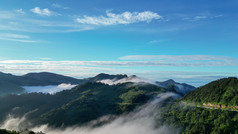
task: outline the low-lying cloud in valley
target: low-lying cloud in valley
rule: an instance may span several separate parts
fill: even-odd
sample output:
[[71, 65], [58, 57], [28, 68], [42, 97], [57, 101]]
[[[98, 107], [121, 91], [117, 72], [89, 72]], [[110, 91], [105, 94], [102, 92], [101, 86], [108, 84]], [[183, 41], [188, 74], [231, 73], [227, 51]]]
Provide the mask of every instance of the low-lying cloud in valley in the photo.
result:
[[149, 80], [138, 77], [134, 75], [120, 79], [114, 78], [116, 79], [105, 79], [97, 81], [98, 82], [103, 83], [109, 85], [113, 85], [125, 83], [130, 82], [132, 82], [136, 84], [137, 83], [147, 83], [154, 84], [156, 85], [154, 81]]
[[40, 92], [42, 93], [46, 93], [53, 94], [59, 92], [63, 90], [67, 90], [71, 89], [76, 86], [78, 85], [75, 85], [69, 84], [63, 83], [59, 85], [40, 86], [25, 86], [23, 87], [27, 93], [31, 93], [35, 92], [40, 93]]
[[[170, 134], [175, 133], [178, 131], [175, 127], [167, 126], [157, 126], [156, 124], [155, 117], [161, 105], [165, 101], [169, 98], [172, 97], [177, 97], [177, 95], [173, 93], [163, 93], [154, 98], [153, 100], [144, 105], [132, 112], [128, 114], [120, 116], [99, 127], [94, 127], [96, 122], [97, 123], [102, 121], [101, 120], [109, 119], [110, 116], [104, 117], [102, 117], [102, 118], [92, 122], [85, 126], [76, 127], [70, 127], [63, 129], [53, 129], [47, 126], [48, 125], [43, 125], [38, 127], [30, 128], [34, 131], [38, 131], [37, 132], [41, 131], [47, 134], [113, 134], [146, 134], [144, 133], [151, 134]], [[11, 117], [13, 118], [8, 118], [0, 127], [1, 128], [6, 127], [4, 128], [14, 129], [18, 128], [19, 124], [20, 124], [28, 121], [24, 118], [16, 118], [18, 119]], [[11, 120], [15, 120], [12, 123]]]

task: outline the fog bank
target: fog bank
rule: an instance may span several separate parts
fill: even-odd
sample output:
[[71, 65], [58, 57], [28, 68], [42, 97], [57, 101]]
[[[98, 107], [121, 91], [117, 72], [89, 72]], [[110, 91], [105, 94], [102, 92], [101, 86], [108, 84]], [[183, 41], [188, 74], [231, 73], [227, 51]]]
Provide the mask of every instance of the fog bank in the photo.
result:
[[31, 93], [34, 92], [41, 93], [39, 92], [43, 93], [47, 93], [52, 94], [59, 92], [63, 90], [68, 90], [76, 86], [78, 85], [75, 85], [63, 83], [59, 85], [40, 86], [23, 86], [23, 87], [27, 93]]
[[[79, 126], [69, 127], [65, 129], [53, 129], [49, 127], [47, 126], [49, 125], [43, 125], [38, 127], [30, 128], [32, 130], [36, 132], [42, 131], [43, 132], [47, 134], [171, 134], [176, 133], [177, 129], [173, 127], [163, 126], [157, 126], [156, 124], [155, 117], [161, 105], [167, 99], [171, 97], [177, 97], [177, 95], [173, 93], [162, 93], [156, 97], [151, 101], [144, 105], [129, 113], [130, 114], [122, 115], [120, 116], [99, 127], [95, 127], [95, 124], [99, 123], [103, 121], [111, 119], [110, 118], [110, 116], [106, 116], [92, 122], [85, 126]], [[16, 119], [12, 118], [8, 118], [8, 120], [4, 122], [1, 126], [1, 128], [11, 128], [16, 130], [16, 129], [21, 122], [25, 122], [23, 121], [27, 118], [18, 118]], [[10, 121], [13, 120], [15, 121]]]

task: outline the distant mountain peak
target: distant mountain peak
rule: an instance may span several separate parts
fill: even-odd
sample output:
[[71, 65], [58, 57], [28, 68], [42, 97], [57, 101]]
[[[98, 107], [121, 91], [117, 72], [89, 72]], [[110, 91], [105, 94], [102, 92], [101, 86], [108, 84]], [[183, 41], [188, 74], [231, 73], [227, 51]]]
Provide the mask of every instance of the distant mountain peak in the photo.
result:
[[164, 83], [168, 83], [175, 84], [176, 83], [173, 79], [169, 79], [165, 81], [164, 82]]
[[32, 73], [28, 73], [22, 76], [34, 76], [39, 75], [37, 76], [42, 75], [58, 75], [62, 76], [62, 75], [54, 73], [48, 72], [36, 72]]
[[[101, 79], [93, 79], [97, 82], [106, 84], [110, 85], [114, 85], [119, 84], [131, 82], [134, 83], [149, 83], [151, 84], [151, 82], [149, 82], [149, 81], [136, 76], [137, 75], [126, 76], [128, 75], [107, 75], [106, 73], [107, 77], [102, 78], [102, 77], [99, 78]], [[104, 77], [106, 75], [104, 74], [103, 74]], [[99, 73], [100, 77], [101, 75]], [[98, 75], [96, 76], [97, 78], [98, 76]]]
[[169, 80], [165, 80], [167, 81], [176, 82], [172, 79], [167, 79]]
[[130, 78], [139, 78], [135, 75], [131, 75], [131, 76], [128, 77]]
[[101, 76], [112, 77], [129, 77], [125, 74], [111, 74], [101, 73], [95, 76], [97, 77]]
[[177, 83], [172, 79], [170, 79], [165, 81], [159, 82], [157, 81], [156, 83], [160, 86], [167, 88]]
[[184, 95], [191, 91], [195, 89], [195, 87], [187, 84], [185, 83], [180, 83], [176, 82], [172, 79], [167, 80], [162, 82], [158, 82], [157, 80], [156, 84], [159, 86], [166, 88], [171, 88], [175, 90], [176, 92]]
[[91, 82], [94, 82], [106, 79], [116, 79], [129, 78], [127, 77], [129, 76], [120, 74], [114, 75], [107, 74], [103, 73], [101, 73], [95, 76], [96, 77], [89, 78]]

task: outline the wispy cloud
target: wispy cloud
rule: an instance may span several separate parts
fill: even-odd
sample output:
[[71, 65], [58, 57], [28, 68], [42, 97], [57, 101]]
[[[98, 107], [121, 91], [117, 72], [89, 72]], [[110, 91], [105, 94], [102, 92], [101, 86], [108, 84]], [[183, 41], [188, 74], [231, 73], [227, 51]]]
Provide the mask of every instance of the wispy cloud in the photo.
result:
[[121, 57], [118, 59], [125, 60], [160, 60], [172, 62], [177, 61], [223, 61], [230, 62], [236, 60], [238, 60], [233, 58], [227, 57], [218, 56], [210, 55], [129, 55], [127, 56]]
[[128, 61], [56, 61], [43, 59], [39, 60], [2, 60], [0, 61], [0, 65], [2, 68], [1, 70], [7, 69], [12, 70], [34, 70], [41, 71], [39, 70], [45, 71], [43, 70], [54, 71], [64, 71], [69, 72], [76, 71], [81, 71], [86, 69], [87, 71], [92, 70], [110, 71], [114, 71], [118, 70], [118, 67], [126, 67], [124, 68], [130, 67], [134, 68], [139, 66], [142, 67], [147, 67], [151, 66], [158, 67], [166, 66], [171, 67], [205, 67], [228, 66], [238, 66], [238, 59], [231, 58], [227, 57], [212, 56], [206, 55], [189, 55], [182, 56], [160, 55], [146, 56], [144, 55], [131, 55], [133, 56], [128, 56], [122, 57], [119, 59], [126, 60]]
[[195, 21], [202, 20], [203, 19], [207, 19], [209, 17], [205, 16], [196, 16], [192, 19]]
[[[1, 21], [5, 20], [9, 20], [8, 21], [12, 19], [16, 18], [16, 17], [18, 14], [14, 11], [0, 11], [0, 17]], [[5, 23], [5, 25], [6, 25], [6, 24]]]
[[7, 33], [3, 34], [0, 34], [0, 40], [17, 41], [16, 42], [32, 43], [37, 43], [40, 41], [30, 40], [32, 39], [28, 36], [26, 35], [16, 34], [12, 34]]
[[191, 17], [186, 17], [182, 19], [184, 20], [197, 22], [196, 21], [206, 20], [218, 18], [223, 17], [223, 15], [222, 14], [216, 15], [206, 14], [208, 15], [199, 15]]
[[149, 63], [148, 64], [148, 65], [163, 66], [192, 66], [196, 67], [203, 66], [237, 66], [238, 64], [238, 59], [234, 58], [218, 56], [208, 55], [131, 55], [127, 56], [121, 57], [118, 59], [125, 60], [136, 61], [144, 63], [143, 62]]
[[21, 14], [25, 14], [25, 13], [22, 8], [14, 10], [16, 12]]
[[65, 9], [69, 9], [69, 7], [65, 7], [59, 4], [55, 3], [54, 2], [51, 6], [55, 8]]
[[219, 18], [224, 16], [225, 15], [222, 14], [214, 16], [214, 18]]
[[180, 55], [176, 56], [172, 55], [131, 55], [127, 56], [121, 57], [118, 59], [124, 60], [128, 60], [126, 61], [55, 61], [35, 60], [8, 60], [0, 61], [0, 65], [3, 64], [21, 64], [38, 65], [59, 66], [64, 65], [75, 66], [79, 65], [79, 66], [83, 65], [84, 66], [126, 66], [124, 67], [131, 66], [182, 66], [191, 67], [212, 66], [237, 66], [238, 64], [238, 59], [234, 58], [217, 56], [207, 55]]
[[[30, 13], [31, 12], [40, 16], [48, 16], [46, 17], [41, 17], [33, 16], [29, 14], [21, 9], [6, 11], [0, 11], [0, 20], [1, 18], [0, 26], [0, 30], [15, 31], [25, 32], [48, 33], [71, 32], [78, 32], [92, 30], [96, 29], [98, 25], [99, 26], [104, 25], [104, 26], [108, 25], [129, 24], [142, 22], [146, 22], [148, 23], [154, 20], [162, 20], [163, 17], [156, 13], [150, 11], [138, 12], [124, 12], [120, 14], [116, 14], [106, 10], [106, 16], [98, 16], [94, 17], [86, 16], [75, 18], [74, 15], [62, 15], [46, 8], [34, 7], [36, 8], [30, 9]], [[66, 8], [60, 5], [53, 4], [54, 8]], [[55, 16], [54, 20], [49, 16]]]
[[[19, 32], [42, 33], [56, 33], [71, 32], [75, 32], [86, 31], [94, 29], [94, 27], [86, 25], [80, 25], [76, 22], [74, 21], [72, 17], [66, 16], [58, 21], [50, 19], [48, 19], [48, 17], [37, 18], [34, 16], [27, 14], [27, 13], [23, 15], [17, 12], [12, 10], [8, 11], [1, 11], [0, 9], [0, 20], [1, 18], [0, 25], [0, 30]], [[55, 16], [58, 17], [59, 19], [59, 16]]]
[[150, 11], [138, 12], [124, 12], [120, 14], [116, 14], [109, 11], [106, 11], [106, 16], [96, 16], [98, 17], [86, 16], [86, 15], [82, 17], [77, 18], [76, 21], [79, 23], [85, 24], [98, 25], [110, 25], [127, 24], [143, 22], [147, 22], [148, 23], [152, 21], [152, 20], [156, 20], [163, 19], [161, 18], [163, 17], [158, 14]]
[[217, 72], [205, 71], [201, 71], [201, 70], [197, 72], [198, 71], [161, 71], [157, 70], [159, 71], [143, 71], [135, 73], [139, 76], [143, 76], [145, 78], [152, 79], [150, 80], [164, 81], [169, 79], [173, 79], [178, 82], [190, 84], [194, 86], [200, 86], [208, 83], [215, 80], [226, 77], [238, 77], [238, 72]]
[[45, 60], [52, 60], [52, 58], [42, 57], [36, 59]]
[[152, 40], [146, 43], [149, 44], [156, 44], [161, 43], [169, 40], [166, 39], [163, 39], [159, 40]]
[[[14, 34], [2, 34], [2, 36], [5, 35], [5, 37], [13, 38], [26, 39], [30, 39], [30, 37], [26, 35]], [[0, 35], [1, 35], [1, 34], [0, 33]]]
[[36, 7], [30, 10], [30, 11], [41, 16], [51, 16], [56, 14], [54, 13], [47, 8], [41, 9], [40, 7]]
[[[70, 76], [79, 77], [88, 77], [93, 76], [99, 73], [122, 74], [135, 74], [140, 76], [146, 78], [154, 80], [164, 80], [172, 78], [180, 82], [194, 83], [196, 86], [204, 84], [204, 82], [209, 82], [209, 81], [228, 76], [238, 76], [238, 72], [225, 72], [203, 72], [203, 67], [231, 66], [238, 67], [238, 59], [227, 57], [211, 56], [207, 55], [175, 56], [166, 55], [162, 56], [155, 55], [153, 56], [127, 56], [120, 58], [123, 60], [128, 60], [126, 61], [68, 61], [61, 61], [49, 60], [44, 58], [40, 60], [0, 60], [0, 71], [18, 74], [24, 74], [30, 72], [41, 72], [43, 71], [59, 73]], [[199, 70], [198, 72], [180, 71], [181, 72], [175, 71], [177, 67], [183, 67], [196, 69], [194, 67]], [[170, 67], [170, 71], [160, 71], [160, 67], [164, 67]], [[140, 70], [140, 67], [146, 67], [147, 69]]]
[[62, 83], [62, 84], [55, 86], [57, 85], [47, 86], [25, 86], [23, 87], [27, 93], [37, 93], [35, 92], [40, 93], [45, 93], [54, 94], [61, 91], [66, 90], [72, 89], [74, 87], [78, 85], [66, 84], [68, 83]]

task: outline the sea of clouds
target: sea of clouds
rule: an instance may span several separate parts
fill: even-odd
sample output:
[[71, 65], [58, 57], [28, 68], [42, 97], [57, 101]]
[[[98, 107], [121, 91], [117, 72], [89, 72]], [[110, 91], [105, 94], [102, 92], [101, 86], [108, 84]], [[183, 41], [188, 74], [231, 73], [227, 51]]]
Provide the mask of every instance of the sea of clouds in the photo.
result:
[[[83, 126], [74, 126], [62, 129], [57, 129], [49, 127], [47, 124], [36, 127], [30, 128], [32, 130], [36, 132], [40, 132], [41, 131], [47, 134], [170, 134], [177, 133], [178, 129], [174, 127], [164, 125], [162, 126], [157, 126], [156, 124], [155, 117], [161, 105], [165, 101], [169, 98], [172, 97], [177, 97], [177, 95], [173, 93], [162, 93], [156, 97], [151, 101], [130, 113], [128, 114], [122, 115], [111, 120], [110, 115], [108, 116], [103, 117], [97, 120], [93, 121], [87, 125]], [[32, 111], [20, 118], [15, 118], [12, 116], [8, 116], [8, 117], [1, 125], [0, 123], [0, 128], [3, 128], [13, 130], [20, 130], [19, 126], [21, 126], [21, 124], [26, 124], [27, 120], [27, 115], [31, 113]], [[95, 127], [95, 124], [100, 122], [103, 120], [110, 120], [106, 124], [101, 126]]]
[[78, 85], [66, 84], [68, 83], [63, 83], [59, 85], [40, 86], [23, 86], [23, 87], [25, 90], [25, 92], [30, 93], [36, 92], [39, 93], [45, 93], [54, 94], [63, 90], [67, 90], [71, 89], [76, 86]]

